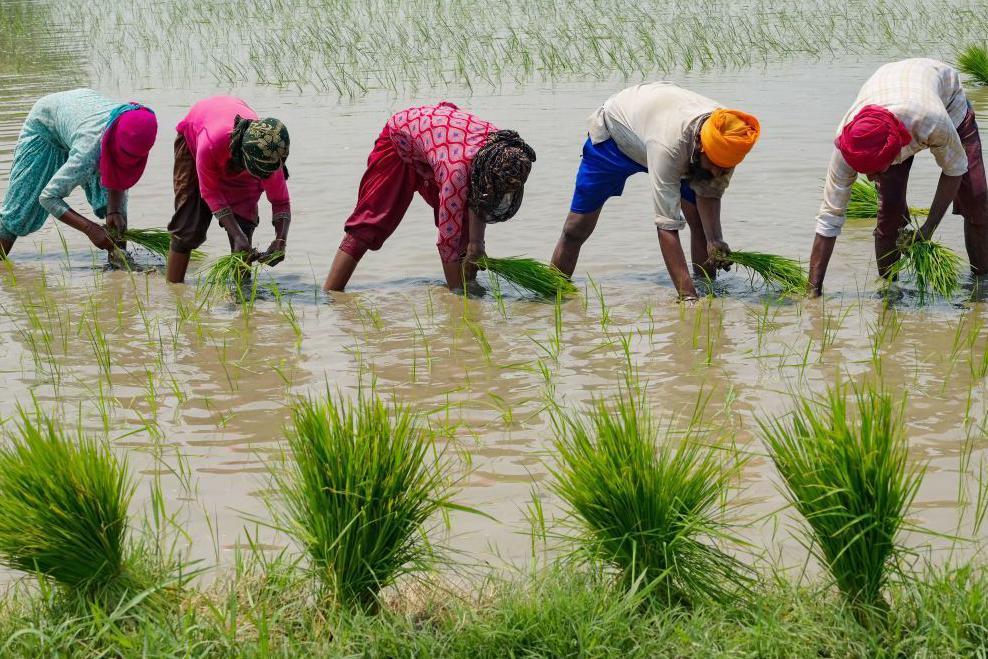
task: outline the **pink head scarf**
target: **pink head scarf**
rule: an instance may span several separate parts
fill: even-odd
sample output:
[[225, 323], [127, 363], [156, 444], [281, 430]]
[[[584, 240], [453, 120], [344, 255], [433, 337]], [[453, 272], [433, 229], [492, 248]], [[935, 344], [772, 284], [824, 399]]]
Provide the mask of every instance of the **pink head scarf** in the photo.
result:
[[889, 167], [904, 147], [911, 143], [912, 137], [905, 125], [888, 109], [875, 105], [865, 105], [852, 120], [845, 125], [835, 144], [849, 166], [859, 173], [872, 174], [883, 172]]
[[149, 153], [155, 141], [157, 130], [157, 121], [153, 111], [136, 103], [132, 103], [113, 114], [102, 138], [99, 168], [102, 186], [114, 190], [126, 190], [134, 186], [141, 177], [145, 169]]

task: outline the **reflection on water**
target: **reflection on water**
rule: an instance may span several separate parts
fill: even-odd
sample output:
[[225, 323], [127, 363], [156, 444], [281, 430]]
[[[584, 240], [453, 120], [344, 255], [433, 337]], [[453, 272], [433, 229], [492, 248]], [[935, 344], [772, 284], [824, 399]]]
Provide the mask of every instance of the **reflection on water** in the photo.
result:
[[[226, 550], [241, 541], [245, 515], [265, 516], [259, 493], [271, 455], [280, 450], [289, 396], [327, 387], [348, 391], [371, 381], [450, 430], [451, 440], [463, 453], [461, 502], [496, 517], [454, 516], [452, 545], [476, 556], [525, 560], [530, 549], [523, 512], [534, 491], [543, 496], [552, 439], [545, 399], [573, 406], [613, 393], [631, 357], [659, 413], [689, 417], [702, 396], [707, 423], [752, 455], [740, 495], [754, 524], [748, 533], [766, 547], [789, 537], [768, 514], [783, 505], [755, 432], [755, 415], [784, 413], [790, 392], [820, 391], [837, 378], [877, 377], [909, 398], [908, 419], [913, 456], [930, 464], [915, 510], [917, 520], [944, 532], [969, 528], [970, 518], [958, 522], [957, 497], [973, 490], [981, 460], [987, 458], [985, 304], [961, 299], [920, 309], [909, 296], [887, 308], [876, 294], [870, 222], [849, 222], [837, 245], [825, 299], [786, 302], [752, 289], [744, 274], [730, 273], [715, 284], [716, 297], [690, 307], [677, 304], [654, 237], [647, 181], [632, 177], [623, 197], [609, 202], [576, 270], [585, 293], [561, 307], [519, 299], [462, 299], [443, 290], [431, 214], [419, 201], [382, 251], [367, 256], [349, 293], [328, 297], [318, 290], [355, 195], [367, 152], [380, 126], [397, 106], [439, 99], [371, 97], [351, 106], [317, 94], [295, 95], [255, 88], [236, 90], [262, 112], [278, 113], [294, 133], [292, 190], [295, 213], [286, 262], [270, 272], [288, 298], [262, 297], [248, 315], [231, 303], [200, 310], [190, 287], [167, 285], [157, 268], [145, 273], [106, 272], [82, 236], [59, 234], [53, 221], [33, 238], [18, 242], [12, 267], [0, 277], [0, 415], [32, 397], [96, 432], [106, 433], [143, 474], [162, 473], [174, 503], [196, 502], [188, 522], [199, 556], [211, 556], [213, 541]], [[681, 83], [760, 116], [765, 133], [725, 198], [725, 234], [732, 246], [806, 257], [835, 124], [876, 61], [817, 64], [781, 64], [772, 70], [678, 77]], [[587, 114], [621, 83], [595, 83], [520, 89], [456, 100], [527, 137], [540, 154], [519, 219], [489, 231], [490, 253], [548, 258], [567, 208]], [[156, 109], [163, 130], [143, 181], [133, 190], [130, 222], [137, 227], [165, 226], [172, 208], [168, 131], [197, 97], [217, 91], [206, 81], [187, 89], [102, 89], [120, 99], [136, 97]], [[39, 69], [3, 70], [0, 110], [0, 194], [4, 189], [19, 121], [47, 86], [75, 84], [71, 74], [54, 83], [40, 58]], [[915, 205], [928, 205], [938, 171], [926, 154], [916, 164], [909, 191]], [[943, 241], [963, 253], [960, 221], [950, 216], [941, 229]], [[221, 255], [226, 240], [214, 229], [205, 249]], [[977, 110], [988, 111], [988, 90], [971, 94]], [[263, 222], [258, 240], [263, 244], [272, 230]]]

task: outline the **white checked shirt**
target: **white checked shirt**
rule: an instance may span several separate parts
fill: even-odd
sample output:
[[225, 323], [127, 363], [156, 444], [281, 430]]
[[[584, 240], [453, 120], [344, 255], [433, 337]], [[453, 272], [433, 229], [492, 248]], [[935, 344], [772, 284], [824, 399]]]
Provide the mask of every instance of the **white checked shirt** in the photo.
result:
[[[621, 152], [648, 170], [654, 204], [656, 227], [667, 230], [682, 230], [687, 225], [681, 210], [680, 180], [688, 177], [696, 143], [697, 133], [704, 119], [721, 105], [710, 99], [667, 82], [655, 82], [636, 85], [613, 94], [588, 120], [588, 131], [592, 143], [597, 144], [612, 138]], [[688, 180], [691, 187], [699, 197], [721, 198], [729, 183], [733, 170], [729, 170], [723, 176], [702, 180]]]
[[[945, 175], [958, 177], [968, 171], [968, 159], [957, 131], [970, 108], [963, 90], [958, 72], [947, 64], [932, 59], [914, 58], [888, 64], [881, 67], [867, 80], [838, 128], [837, 136], [865, 105], [878, 105], [891, 111], [906, 127], [913, 137], [912, 143], [903, 148], [892, 164], [899, 164], [924, 149], [929, 149]], [[830, 163], [824, 189], [823, 201], [816, 220], [816, 233], [827, 238], [840, 235], [851, 193], [851, 187], [858, 175], [846, 162], [835, 147]]]

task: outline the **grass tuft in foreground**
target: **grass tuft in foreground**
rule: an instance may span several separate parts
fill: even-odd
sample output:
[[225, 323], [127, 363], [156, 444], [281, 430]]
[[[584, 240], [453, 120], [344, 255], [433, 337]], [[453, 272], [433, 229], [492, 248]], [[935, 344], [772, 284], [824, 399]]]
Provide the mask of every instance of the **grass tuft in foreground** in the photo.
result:
[[962, 260], [955, 252], [938, 242], [931, 240], [915, 240], [903, 249], [900, 257], [891, 268], [888, 281], [895, 281], [904, 275], [911, 275], [914, 281], [921, 300], [925, 300], [928, 290], [945, 299], [951, 298], [960, 286], [960, 271]]
[[[167, 258], [169, 252], [171, 241], [171, 233], [164, 229], [150, 228], [143, 229], [127, 229], [123, 234], [123, 239], [130, 243], [135, 244], [163, 258]], [[205, 253], [197, 249], [192, 251], [190, 255], [193, 260], [200, 260], [205, 257]]]
[[709, 600], [724, 602], [746, 589], [750, 581], [749, 570], [717, 545], [735, 542], [721, 505], [735, 468], [724, 465], [731, 460], [716, 448], [702, 445], [691, 430], [683, 438], [664, 437], [662, 442], [643, 390], [632, 382], [614, 401], [596, 400], [581, 417], [558, 410], [553, 415], [558, 463], [552, 470], [555, 480], [554, 489], [568, 508], [578, 530], [577, 537], [593, 558], [618, 570], [628, 586], [643, 578], [661, 602], [690, 604]]
[[407, 407], [387, 405], [373, 393], [362, 393], [354, 402], [327, 393], [324, 398], [296, 400], [291, 410], [292, 426], [288, 437], [293, 459], [286, 472], [275, 472], [274, 480], [281, 493], [281, 504], [275, 514], [280, 527], [294, 537], [307, 552], [315, 573], [346, 608], [373, 609], [380, 590], [394, 583], [399, 577], [424, 571], [437, 559], [427, 538], [428, 524], [443, 509], [454, 508], [445, 475], [447, 467], [430, 431], [422, 427]]
[[125, 463], [118, 462], [107, 446], [81, 434], [72, 438], [51, 418], [39, 411], [30, 413], [22, 409], [18, 413], [16, 428], [8, 433], [8, 442], [0, 450], [0, 562], [9, 568], [43, 575], [69, 591], [85, 595], [113, 589], [127, 581], [128, 506], [135, 489]]
[[794, 259], [766, 253], [754, 252], [733, 251], [724, 258], [737, 265], [743, 267], [760, 276], [768, 285], [778, 287], [783, 294], [803, 294], [808, 288], [808, 275], [799, 262]]
[[974, 45], [970, 45], [957, 56], [957, 66], [960, 71], [968, 75], [973, 82], [982, 85], [988, 85], [988, 49], [982, 46]]
[[[852, 185], [850, 198], [846, 213], [846, 219], [873, 219], [877, 217], [879, 205], [879, 197], [876, 184], [864, 178], [858, 178]], [[929, 212], [929, 208], [910, 207], [910, 213], [915, 216], [925, 217]]]
[[579, 291], [569, 278], [555, 267], [530, 258], [518, 257], [496, 258], [484, 257], [477, 261], [479, 266], [485, 267], [492, 277], [497, 277], [510, 285], [523, 294], [533, 294], [542, 298], [554, 299], [558, 296], [567, 297], [575, 294]]
[[805, 520], [806, 546], [827, 569], [844, 597], [860, 611], [885, 611], [888, 605], [884, 597], [890, 574], [905, 551], [898, 540], [925, 469], [910, 464], [904, 428], [903, 406], [894, 402], [891, 395], [866, 385], [851, 394], [840, 384], [818, 399], [800, 398], [788, 417], [759, 420], [762, 436], [785, 485], [784, 494]]

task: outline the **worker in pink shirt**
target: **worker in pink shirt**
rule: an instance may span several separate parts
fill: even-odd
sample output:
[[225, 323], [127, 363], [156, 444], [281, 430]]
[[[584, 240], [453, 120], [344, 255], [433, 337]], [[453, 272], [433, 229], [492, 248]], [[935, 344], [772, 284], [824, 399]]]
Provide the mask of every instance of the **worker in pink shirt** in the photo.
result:
[[[263, 260], [271, 266], [283, 261], [291, 217], [290, 200], [286, 182], [288, 175], [285, 165], [289, 152], [289, 135], [284, 125], [275, 118], [261, 119], [243, 100], [228, 96], [216, 96], [197, 102], [177, 127], [174, 172], [175, 211], [168, 228], [172, 236], [167, 268], [167, 281], [175, 283], [183, 283], [192, 251], [204, 243], [212, 216], [227, 231], [232, 252], [246, 253], [250, 260]], [[252, 247], [252, 237], [258, 223], [258, 202], [263, 191], [271, 205], [276, 237], [267, 250], [260, 254]]]

